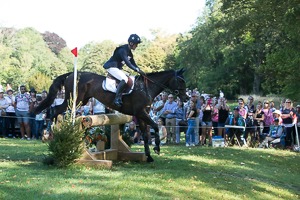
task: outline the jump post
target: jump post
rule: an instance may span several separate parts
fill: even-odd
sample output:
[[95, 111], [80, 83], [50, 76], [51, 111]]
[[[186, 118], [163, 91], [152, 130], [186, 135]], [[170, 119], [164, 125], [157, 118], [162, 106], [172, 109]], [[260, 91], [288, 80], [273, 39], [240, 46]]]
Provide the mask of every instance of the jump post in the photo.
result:
[[87, 148], [82, 156], [77, 162], [82, 163], [89, 165], [103, 165], [104, 167], [111, 168], [112, 166], [112, 161], [118, 161], [116, 160], [127, 161], [146, 161], [146, 157], [144, 152], [131, 152], [130, 147], [125, 143], [120, 135], [120, 125], [127, 123], [132, 121], [132, 116], [126, 115], [119, 113], [115, 114], [105, 114], [97, 115], [81, 116], [77, 118], [83, 122], [81, 126], [87, 127], [91, 127], [107, 125], [111, 125], [111, 143], [110, 148], [102, 151], [96, 152], [90, 152]]

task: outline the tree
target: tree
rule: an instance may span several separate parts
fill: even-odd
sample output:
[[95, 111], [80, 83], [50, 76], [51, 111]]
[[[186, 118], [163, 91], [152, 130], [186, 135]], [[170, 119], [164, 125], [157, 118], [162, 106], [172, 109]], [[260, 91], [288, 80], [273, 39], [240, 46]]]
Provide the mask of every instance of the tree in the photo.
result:
[[53, 33], [46, 31], [46, 32], [42, 34], [44, 40], [53, 53], [56, 53], [54, 54], [58, 55], [62, 49], [66, 47], [66, 44], [65, 40], [60, 37], [55, 33]]

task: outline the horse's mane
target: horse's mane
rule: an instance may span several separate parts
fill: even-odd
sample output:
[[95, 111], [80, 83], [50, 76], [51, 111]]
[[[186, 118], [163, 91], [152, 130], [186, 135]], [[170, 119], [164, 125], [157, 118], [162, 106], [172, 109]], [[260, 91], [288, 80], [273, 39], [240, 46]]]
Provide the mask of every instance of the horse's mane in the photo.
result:
[[175, 73], [175, 70], [171, 69], [171, 70], [162, 71], [158, 71], [147, 73], [145, 74], [148, 76], [156, 76], [158, 74], [169, 74], [170, 72]]

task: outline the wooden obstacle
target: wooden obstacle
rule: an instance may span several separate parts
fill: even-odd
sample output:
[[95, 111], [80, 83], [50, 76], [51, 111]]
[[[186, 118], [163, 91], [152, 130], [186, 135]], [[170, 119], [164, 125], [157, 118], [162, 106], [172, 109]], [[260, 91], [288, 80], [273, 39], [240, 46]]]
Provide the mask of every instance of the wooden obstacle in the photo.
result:
[[131, 152], [130, 147], [125, 143], [120, 135], [120, 125], [127, 123], [131, 121], [133, 117], [119, 113], [117, 114], [104, 114], [98, 115], [82, 116], [78, 118], [83, 122], [81, 126], [87, 127], [91, 127], [107, 125], [111, 125], [111, 142], [110, 148], [102, 151], [96, 152], [91, 152], [86, 149], [82, 157], [78, 161], [78, 163], [83, 163], [89, 165], [103, 165], [104, 167], [111, 168], [112, 166], [112, 161], [120, 160], [123, 161], [146, 161], [146, 157], [144, 152]]

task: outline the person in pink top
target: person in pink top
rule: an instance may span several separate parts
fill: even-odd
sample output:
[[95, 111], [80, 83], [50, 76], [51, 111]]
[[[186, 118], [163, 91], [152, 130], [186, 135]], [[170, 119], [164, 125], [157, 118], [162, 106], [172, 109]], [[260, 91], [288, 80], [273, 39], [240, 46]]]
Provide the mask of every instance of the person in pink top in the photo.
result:
[[238, 100], [239, 106], [238, 105], [239, 109], [239, 113], [241, 117], [242, 116], [245, 120], [247, 117], [247, 109], [245, 108], [245, 104], [243, 98], [239, 98]]
[[264, 128], [263, 133], [269, 133], [270, 125], [272, 125], [273, 121], [274, 121], [273, 117], [273, 113], [271, 109], [270, 108], [270, 104], [268, 100], [265, 100], [263, 104], [263, 108], [262, 110], [264, 113]]

